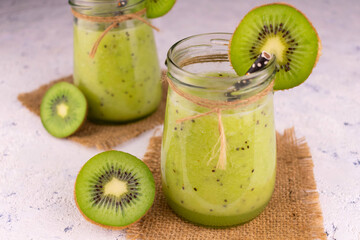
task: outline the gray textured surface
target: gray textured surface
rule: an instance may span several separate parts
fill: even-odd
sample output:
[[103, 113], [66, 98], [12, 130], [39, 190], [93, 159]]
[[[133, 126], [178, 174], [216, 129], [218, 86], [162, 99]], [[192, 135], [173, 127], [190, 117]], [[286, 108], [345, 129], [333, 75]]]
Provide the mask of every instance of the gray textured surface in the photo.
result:
[[[40, 119], [23, 107], [16, 99], [18, 93], [29, 91], [53, 79], [72, 74], [72, 18], [66, 1], [26, 0], [0, 0], [0, 103], [0, 207], [0, 239], [124, 239], [124, 232], [105, 230], [89, 223], [82, 218], [73, 203], [73, 186], [76, 175], [83, 163], [100, 151], [83, 147], [75, 143], [50, 137], [41, 124]], [[297, 88], [275, 94], [276, 125], [278, 132], [295, 125], [298, 136], [305, 136], [311, 149], [315, 166], [314, 170], [324, 216], [324, 224], [329, 239], [360, 239], [360, 100], [359, 96], [360, 84], [360, 73], [358, 65], [360, 61], [360, 4], [358, 0], [347, 1], [327, 0], [315, 1], [288, 1], [304, 11], [318, 31], [323, 43], [323, 55], [307, 82]], [[233, 32], [237, 24], [248, 10], [266, 1], [239, 1], [179, 0], [172, 11], [164, 17], [152, 22], [163, 31], [156, 33], [159, 57], [163, 64], [168, 49], [174, 42], [190, 35], [208, 32]], [[127, 151], [141, 158], [145, 152], [148, 140], [152, 133], [152, 130], [127, 143], [120, 145], [115, 149]]]

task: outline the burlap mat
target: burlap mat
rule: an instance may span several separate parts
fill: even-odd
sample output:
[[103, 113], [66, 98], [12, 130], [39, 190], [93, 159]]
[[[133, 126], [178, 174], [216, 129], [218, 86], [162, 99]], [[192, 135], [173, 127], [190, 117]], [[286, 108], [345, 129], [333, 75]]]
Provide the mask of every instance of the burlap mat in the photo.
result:
[[156, 185], [156, 196], [154, 204], [146, 216], [134, 225], [127, 229], [127, 239], [144, 239], [169, 240], [176, 239], [193, 240], [197, 239], [212, 240], [229, 239], [233, 240], [242, 239], [257, 239], [261, 240], [276, 239], [286, 240], [293, 239], [326, 239], [326, 235], [324, 232], [322, 214], [316, 189], [316, 185], [313, 174], [313, 163], [309, 149], [304, 139], [296, 139], [294, 129], [287, 129], [283, 135], [277, 134], [277, 174], [275, 191], [269, 204], [263, 213], [251, 222], [240, 226], [224, 229], [214, 229], [197, 226], [183, 220], [176, 216], [167, 205], [165, 198], [161, 191], [160, 157], [161, 137], [153, 137], [150, 141], [144, 160], [154, 174]]
[[[156, 112], [145, 118], [134, 122], [123, 124], [98, 124], [88, 121], [73, 135], [67, 138], [69, 139], [89, 147], [95, 147], [102, 150], [106, 150], [133, 138], [144, 132], [157, 126], [163, 123], [165, 110], [167, 87], [166, 82], [164, 79], [166, 72], [162, 70], [163, 93], [161, 102]], [[72, 75], [67, 77], [62, 78], [41, 86], [37, 89], [31, 92], [19, 94], [17, 99], [32, 112], [39, 116], [40, 116], [40, 106], [42, 98], [48, 89], [57, 82], [64, 81], [72, 83], [73, 81]]]

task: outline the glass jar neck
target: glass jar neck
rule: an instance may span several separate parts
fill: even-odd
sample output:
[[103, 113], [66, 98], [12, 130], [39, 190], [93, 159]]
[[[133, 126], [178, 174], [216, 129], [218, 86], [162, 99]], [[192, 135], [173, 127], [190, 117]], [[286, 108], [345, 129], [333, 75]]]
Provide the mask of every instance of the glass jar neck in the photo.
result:
[[82, 14], [90, 16], [103, 16], [101, 17], [117, 16], [137, 12], [145, 8], [145, 0], [69, 0], [70, 6], [76, 11]]
[[[212, 100], [220, 100], [227, 101], [234, 96], [238, 99], [245, 99], [255, 95], [265, 89], [272, 82], [276, 70], [275, 57], [273, 57], [264, 69], [246, 76], [238, 76], [233, 69], [228, 58], [228, 46], [232, 35], [228, 33], [210, 33], [192, 36], [179, 41], [172, 46], [168, 52], [166, 64], [168, 68], [168, 77], [177, 87], [183, 91]], [[240, 88], [238, 88], [234, 92], [235, 84], [240, 82], [248, 83]], [[227, 93], [232, 92], [230, 97]]]

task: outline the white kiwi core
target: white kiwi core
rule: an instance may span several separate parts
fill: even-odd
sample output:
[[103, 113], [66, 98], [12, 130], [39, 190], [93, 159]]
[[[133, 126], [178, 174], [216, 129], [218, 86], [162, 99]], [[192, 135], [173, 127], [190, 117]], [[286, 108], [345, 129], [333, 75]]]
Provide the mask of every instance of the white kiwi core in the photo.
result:
[[119, 197], [125, 193], [129, 192], [128, 191], [126, 182], [120, 180], [114, 177], [109, 181], [109, 182], [105, 184], [104, 189], [104, 195], [113, 195], [117, 197]]
[[62, 103], [56, 106], [57, 112], [57, 113], [60, 117], [65, 118], [67, 116], [68, 112], [68, 108], [70, 108], [64, 103]]
[[272, 37], [268, 37], [264, 43], [263, 47], [261, 48], [261, 52], [264, 51], [270, 52], [276, 56], [278, 62], [281, 63], [285, 62], [285, 59], [286, 45], [282, 40], [281, 38], [274, 36], [270, 36]]

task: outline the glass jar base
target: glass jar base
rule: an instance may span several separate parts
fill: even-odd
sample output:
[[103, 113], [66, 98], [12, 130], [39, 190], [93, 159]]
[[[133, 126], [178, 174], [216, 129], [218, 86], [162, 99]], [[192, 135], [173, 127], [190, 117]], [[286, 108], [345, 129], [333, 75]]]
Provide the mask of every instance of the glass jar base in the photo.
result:
[[167, 203], [176, 214], [182, 218], [195, 224], [207, 227], [216, 228], [223, 228], [235, 226], [244, 224], [252, 220], [258, 216], [266, 208], [268, 201], [262, 206], [252, 211], [245, 214], [230, 216], [219, 216], [209, 215], [193, 212], [188, 209], [181, 206], [169, 199], [167, 199]]

